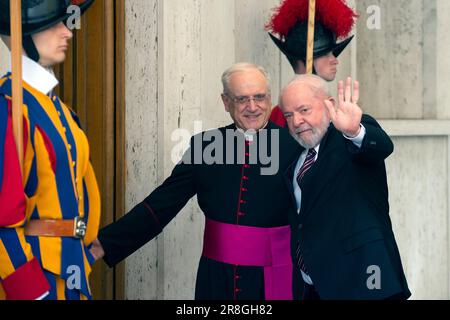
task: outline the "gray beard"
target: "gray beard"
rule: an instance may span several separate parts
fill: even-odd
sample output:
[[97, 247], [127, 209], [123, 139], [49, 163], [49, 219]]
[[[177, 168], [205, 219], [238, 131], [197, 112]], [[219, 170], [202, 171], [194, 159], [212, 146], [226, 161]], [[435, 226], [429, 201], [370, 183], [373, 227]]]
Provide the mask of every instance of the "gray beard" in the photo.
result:
[[309, 143], [303, 139], [297, 134], [296, 133], [292, 134], [291, 134], [294, 138], [300, 145], [306, 149], [310, 149], [314, 148], [319, 145], [321, 141], [327, 132], [330, 124], [329, 120], [325, 117], [324, 117], [322, 122], [319, 127], [313, 128], [312, 134], [313, 134], [312, 138]]

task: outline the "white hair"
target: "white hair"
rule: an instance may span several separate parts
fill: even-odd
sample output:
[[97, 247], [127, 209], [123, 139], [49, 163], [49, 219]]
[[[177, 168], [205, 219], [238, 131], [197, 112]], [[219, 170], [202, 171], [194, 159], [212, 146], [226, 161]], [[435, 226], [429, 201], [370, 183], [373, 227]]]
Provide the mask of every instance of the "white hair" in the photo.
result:
[[300, 74], [302, 75], [297, 75], [282, 89], [279, 100], [279, 105], [281, 109], [283, 107], [282, 103], [282, 99], [286, 91], [293, 86], [302, 85], [306, 85], [312, 90], [315, 95], [323, 95], [327, 97], [331, 97], [329, 83], [320, 77], [316, 75], [310, 74]]
[[263, 75], [267, 82], [268, 90], [269, 94], [270, 92], [270, 77], [266, 70], [262, 67], [258, 65], [251, 63], [245, 62], [241, 62], [233, 65], [224, 72], [222, 76], [223, 93], [226, 94], [230, 93], [230, 81], [231, 77], [234, 73], [246, 71], [251, 70], [257, 70]]

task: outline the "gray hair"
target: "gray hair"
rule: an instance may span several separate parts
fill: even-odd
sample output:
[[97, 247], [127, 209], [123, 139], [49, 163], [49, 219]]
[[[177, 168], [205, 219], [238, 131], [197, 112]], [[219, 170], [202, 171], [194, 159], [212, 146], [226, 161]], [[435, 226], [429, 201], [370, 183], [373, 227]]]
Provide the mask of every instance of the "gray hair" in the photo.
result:
[[229, 90], [231, 77], [234, 73], [241, 72], [251, 70], [257, 70], [264, 76], [267, 81], [268, 91], [269, 94], [270, 92], [270, 77], [266, 70], [262, 67], [258, 65], [251, 63], [245, 62], [241, 62], [233, 65], [224, 72], [221, 79], [222, 81], [223, 89], [223, 93], [226, 94], [230, 93], [230, 88]]
[[315, 95], [323, 95], [327, 97], [331, 97], [330, 86], [329, 88], [329, 83], [320, 77], [316, 75], [310, 74], [300, 74], [302, 75], [297, 75], [282, 89], [279, 100], [279, 105], [281, 109], [283, 107], [282, 102], [283, 95], [285, 94], [286, 90], [293, 86], [302, 85], [306, 85], [312, 90]]

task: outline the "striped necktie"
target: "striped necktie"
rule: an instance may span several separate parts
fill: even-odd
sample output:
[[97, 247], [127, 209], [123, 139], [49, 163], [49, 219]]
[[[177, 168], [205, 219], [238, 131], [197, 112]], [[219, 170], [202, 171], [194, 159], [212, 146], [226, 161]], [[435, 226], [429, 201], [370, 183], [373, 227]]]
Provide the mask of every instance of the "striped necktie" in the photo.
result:
[[314, 164], [317, 153], [315, 150], [316, 149], [309, 149], [305, 160], [297, 175], [297, 179], [296, 177], [297, 182], [299, 185], [300, 187], [300, 182], [303, 177], [306, 173], [312, 166]]
[[[306, 158], [297, 175], [296, 179], [299, 186], [300, 186], [300, 184], [301, 180], [306, 173], [313, 165], [314, 164], [317, 153], [314, 149], [309, 149]], [[296, 253], [296, 257], [297, 265], [303, 272], [307, 274], [306, 266], [305, 266], [302, 254], [301, 253], [300, 246], [300, 242], [298, 242]]]

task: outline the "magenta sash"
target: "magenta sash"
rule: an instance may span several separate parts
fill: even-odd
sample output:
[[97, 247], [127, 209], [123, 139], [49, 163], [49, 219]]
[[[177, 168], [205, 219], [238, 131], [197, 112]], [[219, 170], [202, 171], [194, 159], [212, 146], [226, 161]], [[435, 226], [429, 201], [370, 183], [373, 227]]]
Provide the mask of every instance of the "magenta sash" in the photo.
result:
[[265, 292], [265, 296], [266, 300], [293, 300], [292, 287], [292, 276], [293, 268], [290, 247], [290, 238], [291, 232], [289, 226], [270, 228], [266, 228], [252, 227], [222, 223], [208, 219], [206, 219], [204, 238], [203, 251], [202, 256], [214, 260], [228, 264], [246, 266], [259, 266], [264, 268]]

